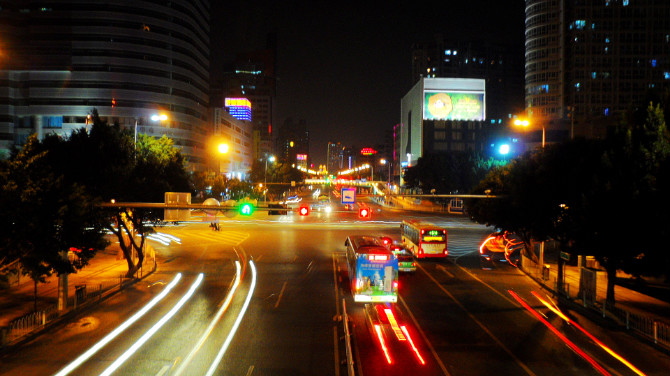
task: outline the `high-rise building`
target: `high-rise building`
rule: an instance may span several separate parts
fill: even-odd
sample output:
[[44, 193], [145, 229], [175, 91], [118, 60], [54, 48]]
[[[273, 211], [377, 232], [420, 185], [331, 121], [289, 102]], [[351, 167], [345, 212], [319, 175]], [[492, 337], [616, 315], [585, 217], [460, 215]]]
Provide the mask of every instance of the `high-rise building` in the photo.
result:
[[[229, 178], [234, 178], [240, 180], [245, 180], [250, 172], [254, 158], [253, 157], [253, 148], [252, 125], [250, 121], [241, 120], [229, 113], [229, 108], [220, 108], [213, 108], [214, 138], [216, 144], [212, 147], [208, 148], [212, 154], [210, 167], [210, 171], [224, 174]], [[218, 145], [225, 145], [225, 150], [218, 151]]]
[[304, 164], [310, 166], [311, 157], [309, 153], [309, 133], [305, 119], [300, 119], [297, 123], [291, 118], [287, 118], [277, 132], [277, 136], [275, 140], [275, 149], [277, 156], [282, 162], [294, 164], [298, 164], [298, 155], [307, 155], [305, 159], [300, 158], [300, 164]]
[[327, 161], [326, 167], [329, 174], [335, 175], [339, 171], [343, 170], [343, 163], [344, 157], [343, 153], [344, 147], [340, 142], [329, 142], [327, 146]]
[[605, 136], [608, 125], [615, 124], [620, 120], [621, 114], [631, 108], [646, 105], [646, 98], [652, 91], [670, 89], [670, 1], [662, 0], [526, 0], [525, 41], [525, 94], [526, 110], [533, 123], [546, 129], [548, 142], [573, 135], [593, 138]]
[[[116, 0], [102, 2], [6, 0], [1, 3], [0, 15], [0, 150], [6, 150], [13, 145], [22, 145], [30, 134], [35, 133], [40, 137], [48, 133], [67, 135], [74, 129], [86, 126], [87, 115], [95, 108], [104, 120], [157, 137], [167, 135], [181, 148], [192, 170], [204, 169], [209, 116], [209, 0], [175, 0], [168, 2], [131, 2]], [[150, 118], [156, 113], [167, 114], [167, 120], [155, 122]]]
[[272, 33], [268, 35], [266, 48], [237, 54], [234, 61], [228, 64], [221, 80], [216, 83], [212, 93], [212, 103], [220, 103], [225, 97], [238, 96], [247, 98], [251, 103], [254, 140], [254, 159], [261, 159], [274, 153], [272, 149], [273, 126], [273, 111], [276, 94], [276, 77], [275, 73], [277, 54], [277, 41], [276, 34]]

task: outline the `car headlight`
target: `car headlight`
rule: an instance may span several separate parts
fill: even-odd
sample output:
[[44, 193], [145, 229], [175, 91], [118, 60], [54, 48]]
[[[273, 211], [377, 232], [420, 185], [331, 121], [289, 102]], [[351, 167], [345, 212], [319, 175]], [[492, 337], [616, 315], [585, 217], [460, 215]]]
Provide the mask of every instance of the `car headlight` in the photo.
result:
[[325, 209], [326, 212], [330, 213], [332, 210], [333, 209], [329, 206], [326, 206]]

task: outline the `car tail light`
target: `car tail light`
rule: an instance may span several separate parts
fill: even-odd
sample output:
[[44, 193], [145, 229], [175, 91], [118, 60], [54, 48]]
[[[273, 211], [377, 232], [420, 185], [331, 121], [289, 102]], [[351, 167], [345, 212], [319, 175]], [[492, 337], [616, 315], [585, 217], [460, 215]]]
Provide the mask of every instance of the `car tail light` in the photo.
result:
[[397, 281], [394, 281], [393, 284], [393, 288], [397, 290], [398, 289], [398, 285], [399, 285]]

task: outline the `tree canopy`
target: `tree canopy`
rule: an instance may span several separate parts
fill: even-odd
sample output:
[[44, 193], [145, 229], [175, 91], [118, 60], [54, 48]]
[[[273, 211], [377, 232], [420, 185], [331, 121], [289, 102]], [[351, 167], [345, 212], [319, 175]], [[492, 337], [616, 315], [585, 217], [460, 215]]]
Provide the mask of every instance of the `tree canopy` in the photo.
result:
[[[105, 247], [104, 231], [111, 230], [116, 234], [128, 264], [130, 276], [140, 266], [144, 258], [143, 249], [145, 234], [153, 230], [144, 223], [162, 217], [162, 211], [124, 208], [114, 212], [96, 205], [113, 199], [119, 202], [162, 202], [166, 191], [190, 191], [189, 176], [184, 167], [184, 161], [180, 152], [166, 136], [158, 139], [140, 134], [136, 145], [130, 132], [121, 128], [118, 124], [110, 125], [102, 121], [94, 110], [91, 130], [79, 129], [66, 138], [48, 134], [41, 142], [33, 135], [28, 143], [0, 165], [0, 183], [2, 187], [1, 209], [3, 213], [0, 252], [0, 265], [19, 260], [25, 271], [37, 281], [53, 273], [70, 273], [85, 266], [97, 251]], [[62, 257], [62, 252], [70, 249], [76, 250], [77, 257], [72, 261]], [[139, 257], [136, 264], [133, 258], [133, 249]], [[137, 243], [133, 234], [139, 234], [141, 238]]]
[[644, 121], [624, 124], [608, 138], [601, 140], [588, 140], [578, 139], [558, 144], [547, 145], [544, 149], [526, 154], [504, 167], [496, 168], [472, 191], [476, 194], [489, 193], [500, 197], [493, 199], [478, 200], [472, 199], [466, 202], [469, 214], [474, 220], [516, 233], [528, 244], [531, 239], [540, 241], [550, 239], [558, 241], [562, 250], [577, 254], [595, 256], [608, 272], [608, 301], [614, 301], [614, 286], [616, 270], [621, 269], [635, 275], [653, 274], [668, 270], [670, 264], [667, 253], [663, 251], [661, 234], [668, 230], [668, 209], [670, 186], [668, 176], [670, 142], [661, 107], [649, 105]]

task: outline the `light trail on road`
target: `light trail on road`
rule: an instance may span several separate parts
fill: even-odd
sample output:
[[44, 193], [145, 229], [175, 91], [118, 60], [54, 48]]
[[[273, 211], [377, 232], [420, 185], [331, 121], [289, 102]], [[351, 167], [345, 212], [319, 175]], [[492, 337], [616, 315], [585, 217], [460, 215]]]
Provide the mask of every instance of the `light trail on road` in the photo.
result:
[[208, 376], [212, 376], [215, 372], [223, 357], [238, 328], [241, 321], [247, 309], [251, 298], [254, 292], [256, 283], [256, 269], [253, 260], [250, 260], [249, 263], [252, 273], [252, 279], [248, 294], [241, 310], [232, 328], [220, 350], [210, 367], [206, 374]]
[[570, 319], [559, 310], [557, 306], [556, 308], [534, 291], [530, 292], [543, 304], [552, 311], [568, 323], [578, 329], [612, 356], [628, 367], [630, 369], [637, 374], [641, 376], [646, 376], [645, 374], [624, 358], [615, 352], [587, 331], [577, 323]]
[[67, 375], [79, 366], [126, 329], [138, 320], [152, 308], [172, 290], [180, 280], [182, 276], [179, 272], [170, 284], [158, 295], [134, 315], [101, 340], [59, 372], [54, 375], [57, 376], [63, 376]]
[[168, 321], [173, 317], [192, 296], [201, 283], [204, 277], [204, 273], [200, 273], [188, 291], [170, 311], [165, 315], [159, 321], [125, 352], [118, 358], [106, 369], [99, 376], [109, 376], [115, 371], [147, 341]]
[[559, 338], [574, 351], [590, 364], [597, 370], [602, 374], [606, 376], [611, 376], [611, 374], [575, 344], [571, 341], [550, 323], [538, 312], [531, 307], [520, 297], [512, 290], [507, 290], [524, 308], [530, 312]]
[[230, 304], [240, 282], [241, 277], [241, 269], [239, 261], [235, 261], [236, 267], [236, 275], [234, 283], [223, 304], [211, 321], [209, 326], [203, 334], [199, 341], [189, 354], [184, 360], [176, 371], [175, 376], [178, 376], [182, 374], [195, 355], [199, 350], [211, 333]]

